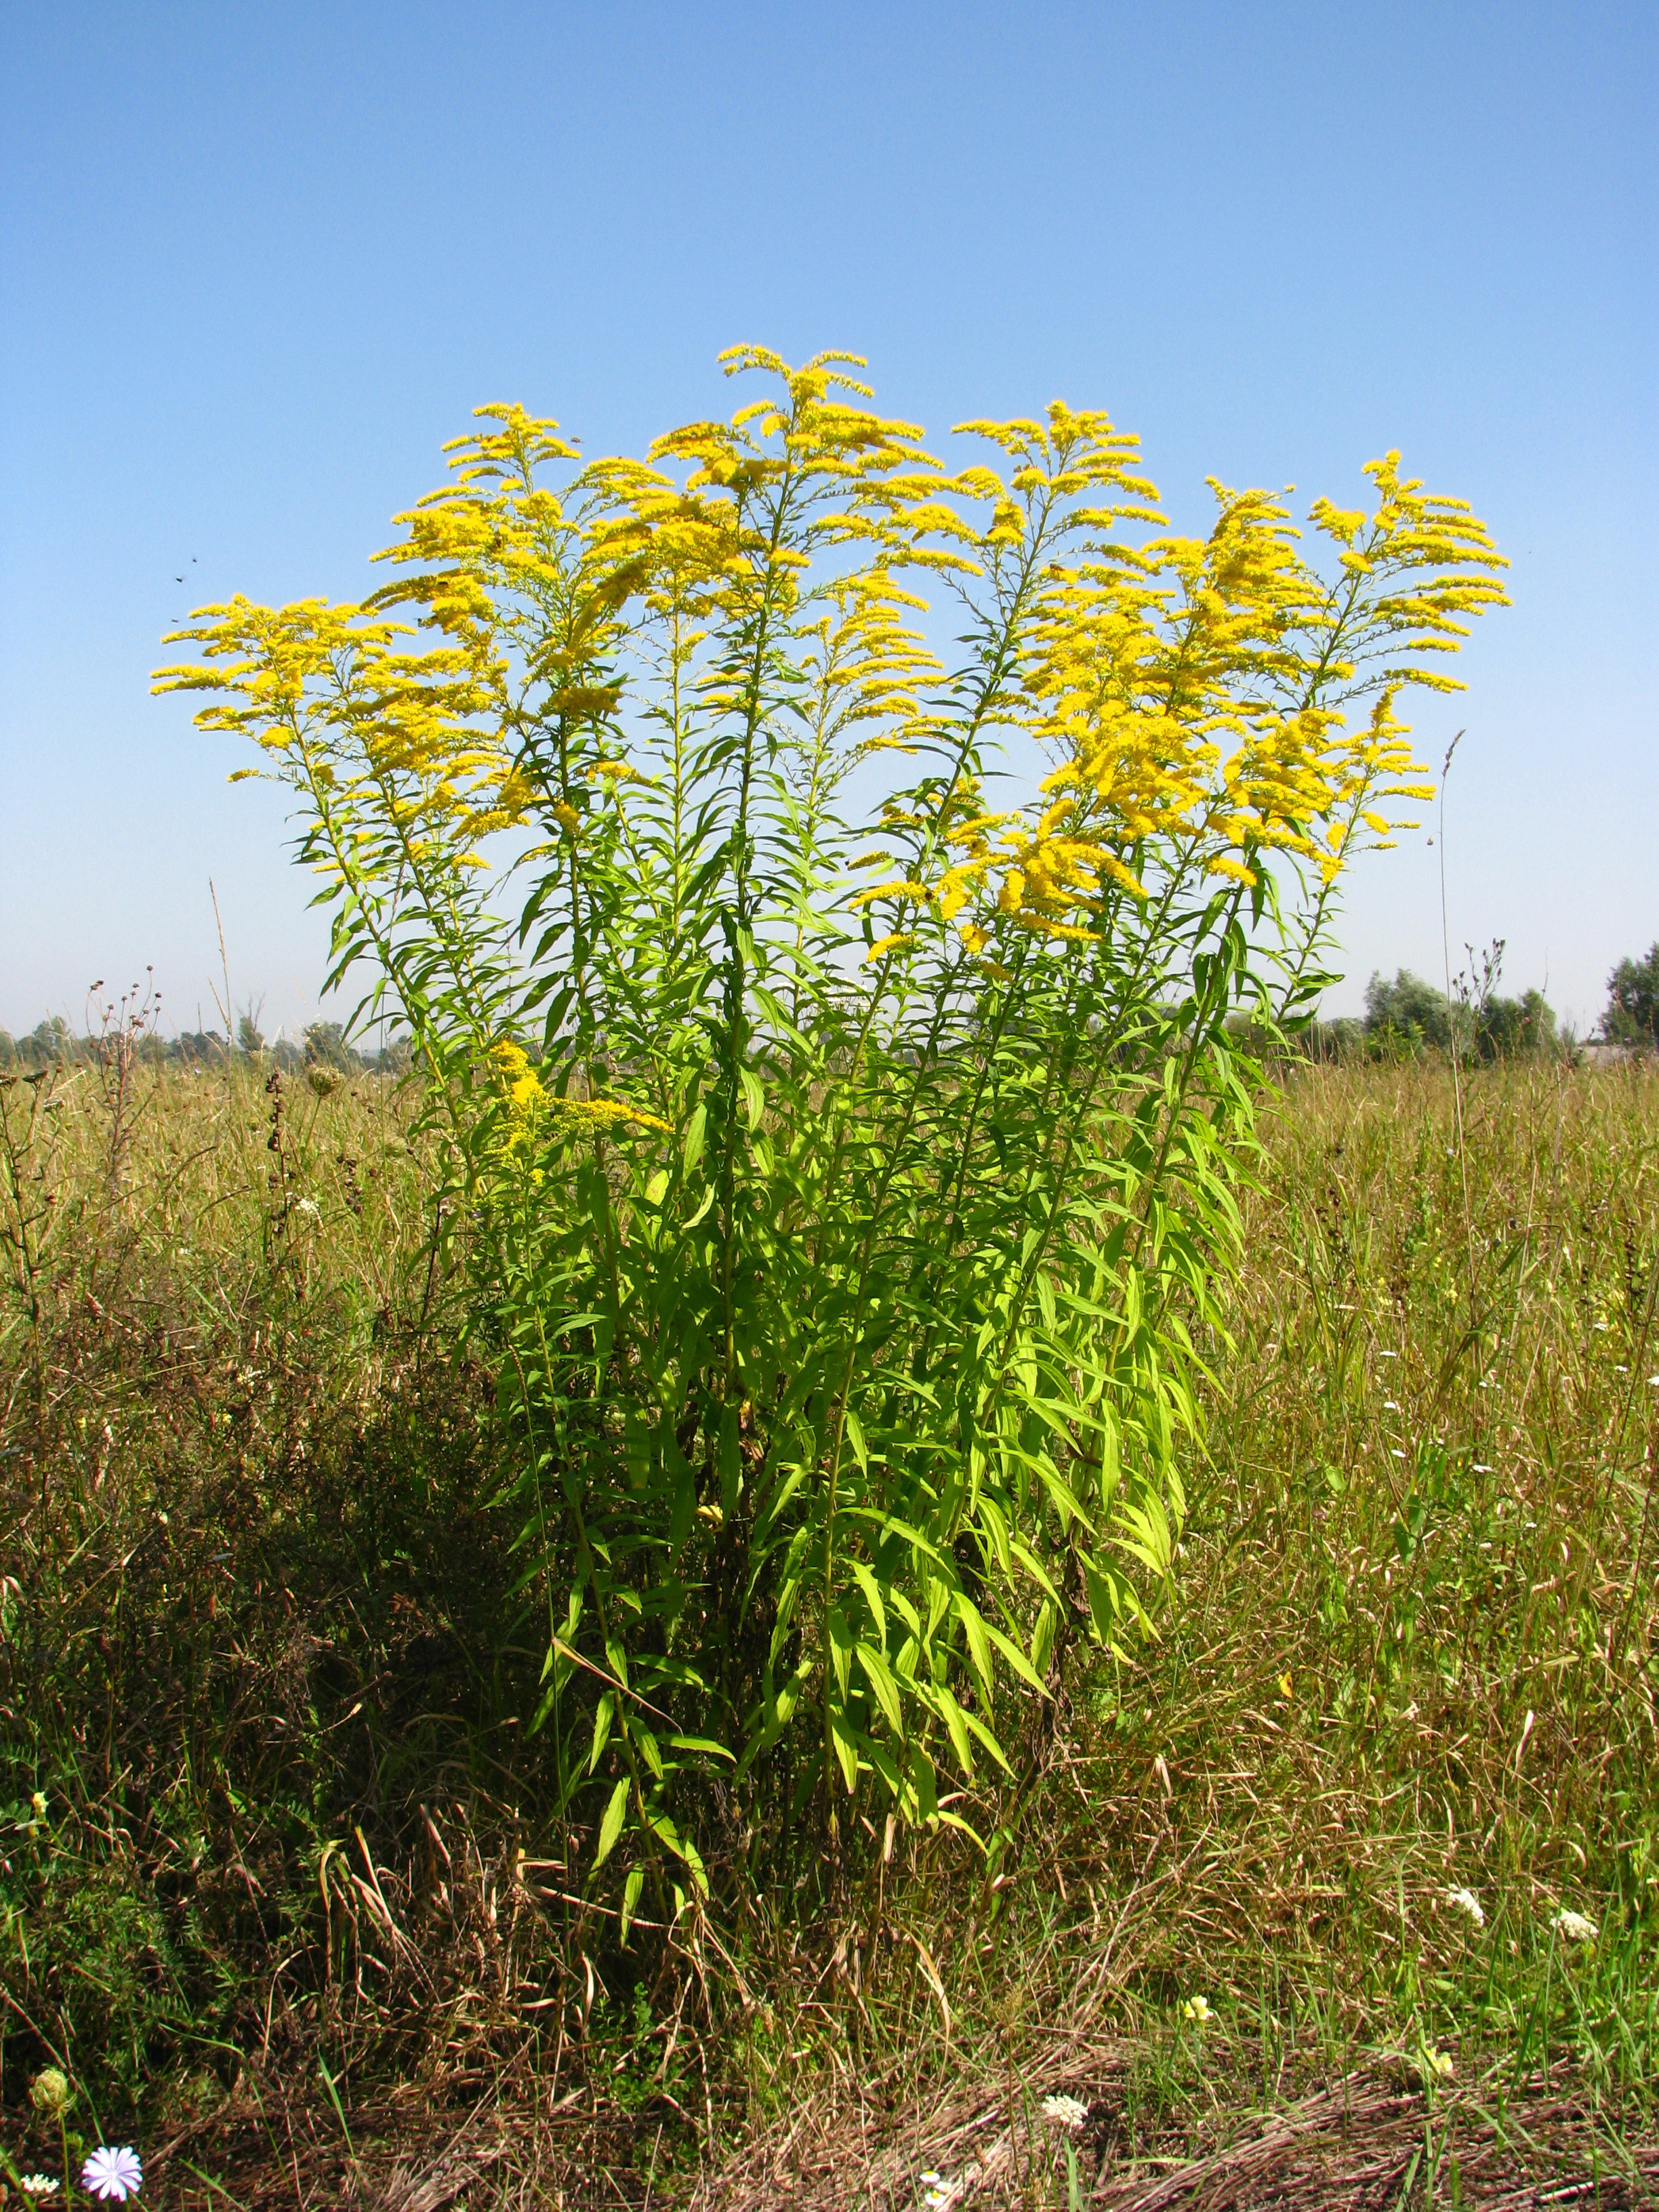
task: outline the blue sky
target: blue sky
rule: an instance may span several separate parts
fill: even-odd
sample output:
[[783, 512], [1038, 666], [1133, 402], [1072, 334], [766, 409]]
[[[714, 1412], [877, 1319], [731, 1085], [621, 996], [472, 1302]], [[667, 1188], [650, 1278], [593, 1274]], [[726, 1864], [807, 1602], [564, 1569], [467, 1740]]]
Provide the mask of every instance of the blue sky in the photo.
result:
[[[359, 594], [393, 512], [438, 479], [437, 449], [480, 401], [514, 398], [580, 434], [586, 450], [636, 449], [659, 428], [731, 403], [714, 356], [749, 337], [797, 357], [829, 344], [866, 353], [881, 401], [939, 433], [964, 416], [1030, 412], [1058, 394], [1136, 429], [1175, 520], [1202, 525], [1205, 475], [1356, 500], [1363, 461], [1397, 444], [1413, 474], [1473, 501], [1514, 561], [1512, 611], [1490, 618], [1462, 661], [1471, 691], [1413, 716], [1430, 757], [1467, 725], [1449, 789], [1446, 849], [1450, 941], [1508, 939], [1508, 979], [1589, 1020], [1613, 961], [1658, 939], [1655, 380], [1659, 7], [1272, 2], [1064, 6], [520, 5], [29, 6], [0, 3], [0, 384], [7, 436], [0, 509], [0, 1024], [18, 1030], [152, 964], [178, 1024], [212, 1018], [217, 885], [234, 997], [264, 997], [269, 1030], [314, 1012], [324, 933], [287, 855], [280, 793], [225, 779], [243, 760], [230, 740], [195, 733], [185, 702], [147, 695], [164, 629], [209, 598]], [[1425, 834], [1355, 872], [1345, 927], [1351, 1007], [1375, 966], [1442, 972], [1438, 854]]]

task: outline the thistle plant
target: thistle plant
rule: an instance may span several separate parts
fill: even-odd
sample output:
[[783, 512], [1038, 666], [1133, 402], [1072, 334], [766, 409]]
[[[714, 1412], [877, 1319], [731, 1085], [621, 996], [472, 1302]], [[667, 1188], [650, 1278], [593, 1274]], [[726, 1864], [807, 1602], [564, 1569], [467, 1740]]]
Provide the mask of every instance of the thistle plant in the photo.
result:
[[301, 852], [333, 915], [331, 983], [365, 978], [356, 1019], [395, 1016], [410, 1030], [453, 1188], [443, 1210], [512, 1442], [514, 1532], [547, 1639], [540, 1710], [568, 1818], [620, 1878], [625, 1930], [645, 1892], [667, 1917], [706, 1887], [710, 1841], [732, 1867], [866, 1815], [964, 1828], [1075, 1650], [1145, 1633], [1167, 1588], [1198, 1426], [1194, 1342], [1234, 1255], [1260, 1071], [1243, 1040], [1296, 1027], [1316, 1002], [1340, 870], [1427, 792], [1395, 704], [1502, 595], [1492, 542], [1468, 511], [1375, 462], [1369, 510], [1313, 507], [1314, 561], [1277, 497], [1218, 486], [1207, 536], [1171, 535], [1131, 439], [1096, 411], [962, 426], [977, 459], [946, 466], [831, 353], [796, 368], [748, 346], [725, 358], [764, 396], [659, 439], [644, 459], [585, 460], [554, 423], [495, 405], [451, 450], [452, 479], [402, 518], [388, 583], [362, 605], [215, 606], [180, 632], [202, 654], [157, 683], [208, 694], [198, 722], [252, 737], [297, 801]]

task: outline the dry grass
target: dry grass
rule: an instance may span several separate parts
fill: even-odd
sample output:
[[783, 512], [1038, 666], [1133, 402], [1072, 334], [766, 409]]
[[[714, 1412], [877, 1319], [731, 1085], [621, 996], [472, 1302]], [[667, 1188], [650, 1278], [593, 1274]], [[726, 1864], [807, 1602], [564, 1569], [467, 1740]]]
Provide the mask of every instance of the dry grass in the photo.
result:
[[[534, 1753], [514, 1726], [524, 1680], [489, 1518], [489, 1389], [451, 1346], [406, 1112], [386, 1085], [289, 1095], [273, 1152], [270, 1099], [245, 1079], [169, 1080], [120, 1135], [88, 1073], [27, 1156], [44, 1170], [38, 1262], [0, 1322], [8, 1616], [0, 1820], [9, 1820], [4, 2136], [21, 2148], [27, 2071], [56, 2051], [146, 2138], [167, 2203], [266, 2204], [912, 2205], [930, 2167], [979, 2204], [1066, 2204], [1072, 2178], [1039, 2100], [1062, 2089], [1091, 2108], [1072, 2148], [1082, 2199], [1113, 2205], [1638, 2202], [1651, 2195], [1659, 1826], [1653, 1465], [1659, 1402], [1659, 1079], [1643, 1067], [1582, 1073], [1540, 1066], [1478, 1073], [1457, 1107], [1443, 1072], [1299, 1070], [1272, 1119], [1228, 1346], [1212, 1345], [1211, 1465], [1194, 1480], [1179, 1581], [1152, 1648], [1076, 1677], [1000, 1815], [1012, 1840], [988, 1873], [945, 1838], [849, 1864], [833, 1912], [801, 1925], [784, 1899], [728, 1905], [689, 1950], [652, 1961], [617, 1951], [552, 1859]], [[120, 2033], [76, 1986], [127, 1962]], [[1599, 1924], [1590, 1945], [1554, 1929], [1563, 1907]], [[48, 1791], [52, 1817], [28, 1832], [29, 1788]]]

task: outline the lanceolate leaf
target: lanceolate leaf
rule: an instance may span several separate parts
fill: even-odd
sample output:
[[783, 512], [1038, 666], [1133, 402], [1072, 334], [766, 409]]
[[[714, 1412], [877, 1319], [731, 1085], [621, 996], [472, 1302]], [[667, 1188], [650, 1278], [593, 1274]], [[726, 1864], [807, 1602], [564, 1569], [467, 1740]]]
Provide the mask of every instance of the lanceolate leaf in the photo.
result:
[[594, 1871], [603, 1864], [621, 1834], [626, 1813], [629, 1785], [625, 1777], [615, 1784], [600, 1823], [593, 1863]]

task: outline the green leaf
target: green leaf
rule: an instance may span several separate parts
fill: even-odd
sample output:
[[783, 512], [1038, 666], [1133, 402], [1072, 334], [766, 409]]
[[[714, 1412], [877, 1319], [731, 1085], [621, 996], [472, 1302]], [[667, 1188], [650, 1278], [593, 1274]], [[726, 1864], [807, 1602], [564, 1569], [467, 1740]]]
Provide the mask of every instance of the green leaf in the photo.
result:
[[867, 1602], [882, 1647], [885, 1648], [887, 1633], [885, 1610], [881, 1591], [871, 1570], [866, 1563], [856, 1561], [852, 1563], [851, 1571]]
[[837, 1603], [830, 1608], [826, 1620], [833, 1671], [842, 1698], [848, 1694], [852, 1651], [854, 1639], [842, 1608]]
[[933, 1701], [945, 1721], [958, 1764], [966, 1780], [971, 1784], [975, 1776], [965, 1717], [961, 1707], [952, 1694], [942, 1686], [933, 1691]]
[[[689, 1181], [702, 1155], [705, 1145], [707, 1121], [707, 1105], [700, 1103], [694, 1110], [687, 1124], [682, 1151], [683, 1175]], [[714, 1193], [709, 1194], [710, 1201]]]
[[664, 1814], [653, 1817], [650, 1824], [653, 1832], [669, 1850], [682, 1860], [691, 1874], [695, 1886], [704, 1898], [710, 1893], [703, 1863], [690, 1840], [682, 1835], [672, 1820]]
[[877, 1701], [896, 1736], [902, 1738], [904, 1733], [902, 1716], [896, 1684], [884, 1656], [861, 1641], [855, 1646], [855, 1657], [870, 1684]]
[[736, 1756], [728, 1747], [709, 1738], [673, 1735], [667, 1739], [671, 1747], [733, 1761]]
[[643, 1888], [645, 1875], [644, 1868], [637, 1865], [629, 1870], [625, 1882], [620, 1916], [620, 1942], [626, 1947], [629, 1928]]
[[985, 1622], [984, 1626], [986, 1636], [1002, 1655], [1012, 1671], [1031, 1688], [1046, 1698], [1048, 1694], [1039, 1676], [1036, 1674], [1024, 1651], [1003, 1632], [989, 1622]]
[[859, 1739], [839, 1705], [832, 1704], [830, 1715], [833, 1748], [848, 1790], [850, 1795], [856, 1790], [859, 1763]]
[[593, 1867], [595, 1872], [604, 1863], [620, 1835], [625, 1818], [629, 1783], [625, 1776], [616, 1784], [601, 1822]]
[[1162, 1504], [1156, 1495], [1147, 1492], [1139, 1504], [1127, 1502], [1120, 1504], [1116, 1518], [1118, 1526], [1129, 1533], [1116, 1539], [1119, 1547], [1146, 1564], [1161, 1579], [1169, 1579], [1172, 1557], [1172, 1535]]
[[595, 1714], [592, 1741], [586, 1771], [591, 1774], [595, 1771], [611, 1732], [617, 1708], [617, 1694], [607, 1689], [600, 1697]]
[[625, 1723], [629, 1735], [656, 1780], [662, 1781], [664, 1774], [663, 1762], [654, 1735], [644, 1723], [635, 1717], [629, 1717]]
[[955, 1607], [963, 1625], [971, 1661], [987, 1698], [993, 1695], [994, 1687], [989, 1640], [983, 1619], [965, 1593], [958, 1591], [955, 1595]]

